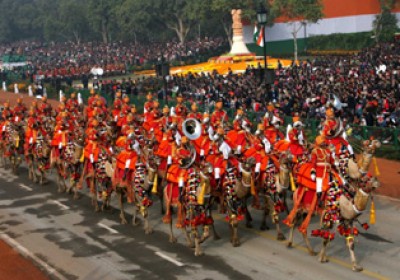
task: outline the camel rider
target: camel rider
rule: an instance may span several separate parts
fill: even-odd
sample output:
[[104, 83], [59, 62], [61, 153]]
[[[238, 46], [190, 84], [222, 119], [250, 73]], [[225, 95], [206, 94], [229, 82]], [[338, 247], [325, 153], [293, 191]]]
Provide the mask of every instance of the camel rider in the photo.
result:
[[243, 115], [243, 110], [239, 108], [236, 115], [235, 119], [233, 123], [233, 130], [230, 130], [227, 134], [227, 140], [226, 140], [229, 146], [233, 149], [235, 154], [237, 155], [241, 155], [244, 150], [245, 150], [247, 142], [246, 135], [246, 130], [250, 129], [247, 122], [244, 120]]
[[188, 113], [187, 118], [193, 118], [199, 121], [200, 122], [201, 122], [203, 117], [201, 113], [199, 111], [198, 113], [198, 108], [197, 103], [193, 103], [191, 106], [191, 110], [189, 114]]
[[180, 93], [179, 93], [176, 98], [177, 102], [174, 112], [178, 118], [182, 118], [183, 119], [187, 117], [188, 111], [186, 107], [183, 103], [184, 99], [182, 94]]
[[153, 103], [154, 103], [152, 94], [149, 92], [146, 97], [147, 100], [144, 105], [144, 114], [146, 117], [146, 113], [151, 112], [151, 111], [153, 108]]
[[335, 117], [335, 113], [334, 108], [328, 108], [326, 111], [326, 119], [324, 123], [322, 128], [321, 135], [325, 137], [328, 143], [334, 145], [336, 149], [335, 152], [338, 155], [342, 154], [344, 149], [347, 149], [349, 153], [349, 157], [355, 158], [354, 152], [352, 147], [346, 139], [347, 135], [344, 129], [342, 121], [338, 118]]
[[10, 116], [14, 115], [13, 114], [13, 112], [11, 108], [10, 107], [10, 102], [8, 101], [6, 101], [3, 105], [2, 118], [5, 120]]
[[214, 168], [214, 177], [216, 181], [216, 185], [218, 188], [221, 179], [223, 177], [228, 166], [228, 160], [232, 149], [225, 141], [225, 132], [222, 127], [218, 127], [216, 134], [213, 136], [210, 150], [210, 154], [206, 161], [211, 162]]
[[44, 117], [51, 117], [52, 112], [52, 108], [50, 104], [49, 105], [48, 100], [46, 96], [43, 96], [41, 99], [41, 103], [39, 107], [39, 110], [43, 118]]
[[58, 158], [60, 158], [65, 150], [67, 144], [69, 140], [68, 138], [69, 134], [68, 127], [67, 129], [68, 123], [64, 120], [62, 120], [59, 124], [57, 129], [54, 134], [51, 144], [53, 151], [53, 157]]
[[90, 91], [90, 95], [88, 99], [88, 106], [92, 106], [97, 99], [95, 90], [92, 88]]
[[311, 177], [312, 181], [316, 181], [316, 191], [320, 208], [322, 205], [322, 194], [326, 191], [333, 176], [332, 172], [335, 165], [335, 157], [327, 145], [326, 139], [322, 136], [318, 136], [315, 141], [315, 146], [311, 154], [311, 164], [312, 162]]
[[210, 142], [211, 144], [209, 129], [210, 131], [210, 122], [209, 115], [208, 113], [204, 113], [202, 117], [201, 124], [202, 128], [200, 137], [193, 141], [198, 157], [199, 155], [199, 160], [202, 162], [209, 153], [210, 149]]
[[[14, 108], [13, 113], [14, 111], [14, 116], [15, 118], [19, 118], [19, 120], [23, 120], [27, 111], [27, 109], [23, 102], [22, 98], [18, 98], [17, 100], [17, 104]], [[15, 121], [18, 122], [20, 121]]]
[[121, 187], [125, 187], [127, 192], [127, 199], [129, 203], [132, 203], [134, 199], [133, 195], [133, 191], [132, 187], [130, 187], [132, 183], [134, 178], [134, 174], [136, 163], [138, 159], [138, 155], [135, 148], [137, 142], [134, 138], [133, 134], [127, 139], [125, 147], [118, 155], [116, 159], [116, 169], [114, 173], [113, 184]]
[[293, 127], [288, 129], [288, 139], [290, 142], [289, 149], [291, 153], [294, 157], [293, 161], [297, 163], [301, 162], [304, 154], [305, 152], [305, 139], [303, 129], [303, 125], [301, 121], [300, 121], [298, 117], [293, 117]]
[[211, 123], [212, 127], [216, 130], [219, 126], [224, 126], [224, 124], [228, 122], [228, 116], [226, 112], [226, 111], [223, 110], [223, 101], [224, 100], [220, 99], [216, 102], [215, 107], [215, 109], [211, 116]]
[[66, 102], [66, 107], [69, 112], [78, 113], [79, 105], [79, 103], [76, 97], [76, 93], [74, 92], [72, 93], [71, 93], [70, 97]]
[[283, 134], [279, 129], [280, 125], [284, 123], [283, 122], [279, 116], [279, 111], [275, 109], [274, 105], [270, 103], [267, 107], [267, 111], [264, 117], [264, 122], [263, 122], [265, 129], [264, 134], [268, 141], [273, 145], [280, 140], [284, 139], [284, 135]]

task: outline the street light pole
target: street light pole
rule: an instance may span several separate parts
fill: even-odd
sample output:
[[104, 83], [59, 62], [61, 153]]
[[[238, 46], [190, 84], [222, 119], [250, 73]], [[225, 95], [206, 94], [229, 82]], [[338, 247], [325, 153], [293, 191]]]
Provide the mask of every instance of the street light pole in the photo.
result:
[[266, 31], [267, 19], [268, 13], [265, 7], [261, 4], [257, 12], [257, 19], [258, 23], [262, 26], [263, 38], [263, 44], [264, 64], [264, 81], [266, 86], [267, 92], [269, 89], [269, 85], [267, 79], [268, 66], [267, 62], [266, 43]]
[[264, 63], [264, 81], [267, 86], [267, 76], [268, 66], [267, 61], [266, 44], [265, 31], [266, 27], [267, 26], [263, 25], [263, 47]]

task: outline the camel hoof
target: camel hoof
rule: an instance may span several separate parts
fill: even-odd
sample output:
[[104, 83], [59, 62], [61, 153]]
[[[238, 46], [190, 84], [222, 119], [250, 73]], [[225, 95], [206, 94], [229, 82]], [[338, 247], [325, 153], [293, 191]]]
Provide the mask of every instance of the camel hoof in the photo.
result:
[[187, 242], [187, 244], [186, 244], [188, 248], [195, 248], [195, 244], [192, 242]]
[[287, 248], [293, 248], [293, 246], [292, 242], [288, 242], [287, 244]]
[[319, 257], [319, 261], [322, 263], [326, 263], [330, 261], [325, 257]]
[[312, 256], [316, 256], [317, 254], [317, 252], [313, 251], [309, 251], [309, 255]]
[[133, 222], [132, 220], [132, 224], [135, 226], [137, 226], [141, 224], [140, 220], [134, 220]]
[[153, 233], [153, 229], [146, 229], [145, 232], [146, 235], [149, 235]]
[[128, 224], [127, 220], [125, 219], [121, 219], [121, 224], [125, 225]]
[[175, 237], [170, 237], [169, 240], [170, 243], [176, 243], [177, 242], [177, 238]]
[[286, 239], [283, 233], [278, 233], [277, 238], [277, 240], [281, 241], [286, 240]]
[[199, 251], [201, 252], [197, 252], [196, 250], [195, 255], [196, 256], [202, 256], [203, 254], [203, 252]]
[[266, 224], [262, 224], [260, 227], [261, 232], [262, 231], [269, 230], [270, 229]]
[[353, 265], [352, 270], [355, 272], [359, 272], [363, 271], [363, 267], [358, 265]]
[[233, 247], [239, 247], [240, 246], [240, 242], [237, 238], [236, 240], [233, 240], [232, 243]]

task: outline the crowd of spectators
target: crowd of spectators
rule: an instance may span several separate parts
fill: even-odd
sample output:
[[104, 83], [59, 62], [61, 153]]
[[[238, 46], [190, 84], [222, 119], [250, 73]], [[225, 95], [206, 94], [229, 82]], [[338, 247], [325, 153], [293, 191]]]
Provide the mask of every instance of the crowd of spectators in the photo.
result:
[[73, 42], [55, 43], [47, 43], [27, 41], [13, 43], [4, 45], [0, 45], [0, 57], [7, 56], [21, 56], [25, 58], [28, 66], [21, 68], [15, 70], [26, 78], [29, 77], [33, 80], [40, 78], [46, 79], [58, 77], [63, 80], [72, 79], [72, 80], [81, 79], [90, 74], [93, 68], [101, 68], [104, 72], [103, 76], [109, 76], [125, 74], [134, 66], [152, 65], [157, 63], [162, 60], [177, 63], [199, 58], [207, 59], [212, 54], [220, 53], [223, 50], [227, 51], [228, 41], [222, 38], [206, 38], [200, 41], [198, 40], [188, 41], [183, 44], [176, 41], [139, 44], [125, 43], [117, 42], [106, 44], [95, 42], [82, 43], [78, 44]]
[[[249, 68], [242, 74], [237, 74], [230, 72], [226, 75], [220, 75], [216, 73], [204, 74], [190, 74], [186, 76], [177, 75], [171, 76], [168, 82], [169, 95], [178, 90], [185, 95], [188, 100], [206, 104], [212, 103], [219, 98], [223, 99], [226, 108], [236, 108], [241, 107], [250, 112], [257, 111], [264, 112], [271, 101], [283, 116], [292, 116], [297, 113], [303, 119], [315, 119], [319, 120], [325, 118], [325, 109], [327, 102], [334, 101], [335, 95], [343, 105], [341, 112], [342, 117], [350, 123], [365, 126], [398, 127], [400, 122], [400, 46], [396, 44], [383, 44], [364, 50], [356, 54], [341, 56], [323, 56], [293, 63], [291, 67], [285, 68], [280, 66], [275, 71], [275, 76], [270, 84], [266, 85], [262, 71], [258, 68]], [[136, 82], [134, 87], [142, 89], [146, 83], [148, 87], [155, 84], [152, 78], [145, 81]]]
[[[386, 43], [365, 49], [356, 54], [333, 56], [319, 56], [294, 63], [289, 67], [284, 68], [279, 64], [272, 79], [267, 84], [261, 67], [248, 67], [244, 73], [235, 73], [231, 71], [225, 75], [215, 73], [196, 73], [185, 75], [171, 75], [164, 81], [155, 77], [135, 79], [112, 80], [111, 78], [94, 79], [94, 87], [111, 99], [116, 91], [120, 90], [129, 95], [140, 95], [150, 91], [157, 92], [159, 98], [170, 98], [178, 92], [183, 93], [189, 101], [209, 105], [222, 97], [226, 108], [235, 109], [241, 107], [250, 112], [256, 111], [263, 112], [269, 103], [273, 103], [283, 116], [292, 116], [298, 113], [302, 119], [323, 119], [325, 115], [325, 106], [335, 95], [344, 104], [341, 116], [350, 123], [367, 126], [398, 127], [400, 122], [400, 45], [396, 43]], [[114, 43], [109, 45], [90, 43], [77, 44], [65, 43], [45, 45], [37, 43], [17, 43], [8, 47], [0, 46], [0, 54], [13, 52], [27, 55], [33, 74], [60, 75], [64, 72], [59, 69], [67, 69], [67, 76], [71, 75], [71, 69], [78, 69], [78, 75], [88, 75], [92, 67], [100, 67], [107, 70], [110, 65], [120, 65], [121, 74], [126, 70], [126, 65], [142, 65], [146, 63], [157, 63], [162, 55], [166, 61], [179, 61], [188, 57], [208, 53], [215, 56], [226, 43], [223, 39], [207, 39], [201, 42], [191, 40], [184, 45], [173, 42], [162, 44], [157, 43], [145, 46]], [[81, 79], [86, 88], [89, 80], [87, 76]]]

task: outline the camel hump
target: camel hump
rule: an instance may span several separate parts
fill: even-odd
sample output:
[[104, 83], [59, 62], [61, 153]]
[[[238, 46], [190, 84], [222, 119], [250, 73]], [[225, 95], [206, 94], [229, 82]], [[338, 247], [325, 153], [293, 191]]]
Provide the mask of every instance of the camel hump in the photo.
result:
[[[310, 190], [316, 191], [316, 181], [311, 180], [311, 170], [314, 166], [310, 163], [306, 163], [302, 164], [299, 170], [297, 177], [297, 181], [298, 185], [305, 187]], [[323, 180], [322, 187], [322, 191], [325, 192], [329, 189], [329, 176], [325, 176]]]
[[274, 147], [277, 151], [284, 152], [288, 150], [290, 145], [290, 142], [285, 140], [280, 140], [275, 143]]

